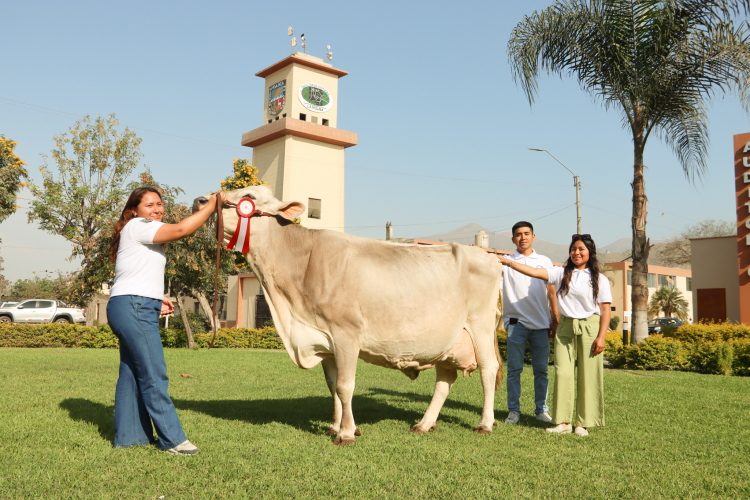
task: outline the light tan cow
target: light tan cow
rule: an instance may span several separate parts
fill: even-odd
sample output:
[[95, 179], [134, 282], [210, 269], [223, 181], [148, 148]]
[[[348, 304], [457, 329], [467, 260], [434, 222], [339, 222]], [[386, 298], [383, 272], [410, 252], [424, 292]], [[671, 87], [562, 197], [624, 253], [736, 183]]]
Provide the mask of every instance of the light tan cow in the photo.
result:
[[[497, 259], [478, 248], [455, 244], [427, 247], [409, 246], [357, 237], [329, 230], [313, 230], [288, 222], [306, 210], [303, 203], [278, 201], [267, 186], [255, 186], [227, 192], [227, 201], [236, 204], [243, 198], [252, 198], [258, 210], [268, 215], [250, 217], [250, 249], [246, 259], [264, 288], [275, 326], [290, 357], [298, 367], [309, 369], [322, 362], [326, 381], [334, 400], [333, 422], [328, 433], [336, 435], [334, 444], [344, 445], [354, 442], [359, 432], [355, 425], [351, 404], [355, 381], [357, 358], [381, 366], [398, 369], [414, 380], [425, 369], [436, 367], [436, 385], [432, 400], [423, 418], [410, 430], [424, 434], [435, 428], [436, 420], [459, 370], [470, 373], [479, 366], [484, 394], [484, 403], [478, 432], [491, 433], [494, 422], [494, 394], [502, 373], [495, 332], [497, 304], [501, 274]], [[240, 216], [234, 206], [224, 205], [225, 241], [231, 240]], [[196, 204], [206, 203], [206, 198], [198, 198]]]

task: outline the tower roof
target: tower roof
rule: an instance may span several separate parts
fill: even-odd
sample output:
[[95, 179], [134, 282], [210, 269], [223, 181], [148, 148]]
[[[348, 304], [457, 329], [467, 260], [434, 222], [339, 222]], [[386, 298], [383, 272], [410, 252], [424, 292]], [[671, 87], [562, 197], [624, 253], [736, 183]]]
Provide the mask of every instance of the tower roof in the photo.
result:
[[264, 78], [288, 65], [295, 63], [323, 71], [339, 77], [339, 78], [348, 75], [348, 72], [335, 68], [331, 65], [316, 57], [308, 55], [303, 53], [297, 52], [266, 68], [257, 73], [256, 76]]

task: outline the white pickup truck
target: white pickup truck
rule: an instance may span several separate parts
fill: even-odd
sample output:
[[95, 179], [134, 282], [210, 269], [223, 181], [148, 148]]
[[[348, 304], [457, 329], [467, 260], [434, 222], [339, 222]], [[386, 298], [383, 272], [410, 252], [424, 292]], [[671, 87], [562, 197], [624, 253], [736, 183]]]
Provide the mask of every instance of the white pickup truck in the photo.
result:
[[10, 307], [4, 307], [0, 308], [0, 324], [21, 323], [49, 323], [51, 322], [65, 324], [85, 322], [86, 320], [85, 310], [76, 308], [68, 308], [62, 301], [33, 299], [22, 301]]

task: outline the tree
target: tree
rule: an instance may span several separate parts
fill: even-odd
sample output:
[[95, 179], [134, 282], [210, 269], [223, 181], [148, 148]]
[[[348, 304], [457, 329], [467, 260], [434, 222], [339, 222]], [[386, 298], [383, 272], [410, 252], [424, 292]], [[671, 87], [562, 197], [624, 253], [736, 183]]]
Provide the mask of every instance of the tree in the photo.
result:
[[225, 191], [243, 188], [243, 187], [254, 186], [266, 183], [257, 177], [258, 169], [251, 164], [252, 159], [243, 159], [233, 158], [233, 174], [221, 182], [221, 188]]
[[57, 277], [53, 278], [49, 277], [40, 277], [36, 274], [30, 279], [21, 279], [14, 282], [9, 288], [6, 295], [18, 300], [35, 299], [43, 299], [62, 300], [72, 305], [82, 306], [86, 303], [75, 300], [71, 295], [71, 290], [73, 287], [74, 273], [63, 273], [57, 270]]
[[17, 143], [0, 135], [0, 222], [3, 221], [17, 210], [17, 195], [19, 190], [25, 186], [24, 179], [28, 179], [28, 172], [24, 167], [25, 163], [13, 151]]
[[673, 286], [664, 286], [658, 289], [651, 298], [648, 311], [651, 316], [658, 316], [661, 311], [667, 317], [677, 317], [683, 320], [688, 319], [688, 303], [683, 297], [681, 292]]
[[532, 106], [538, 91], [537, 79], [540, 70], [574, 77], [585, 91], [600, 99], [606, 108], [615, 108], [621, 113], [624, 127], [630, 130], [633, 142], [632, 223], [632, 331], [636, 343], [647, 337], [647, 316], [648, 294], [647, 278], [649, 241], [646, 235], [647, 203], [644, 175], [644, 151], [648, 139], [653, 132], [669, 145], [677, 157], [688, 180], [693, 181], [705, 171], [708, 136], [706, 101], [725, 91], [737, 91], [745, 109], [750, 110], [747, 92], [750, 79], [750, 42], [746, 25], [735, 28], [733, 18], [741, 12], [750, 13], [750, 0], [559, 0], [550, 7], [526, 17], [513, 29], [507, 48], [515, 82], [519, 83]]
[[61, 235], [73, 244], [72, 258], [80, 256], [90, 262], [95, 252], [96, 239], [105, 220], [110, 220], [117, 217], [128, 194], [125, 184], [142, 156], [139, 149], [141, 139], [127, 128], [121, 132], [116, 129], [119, 124], [114, 114], [105, 119], [98, 116], [93, 120], [87, 116], [74, 124], [68, 132], [55, 137], [56, 148], [52, 150], [52, 156], [57, 165], [59, 177], [55, 177], [46, 163], [40, 169], [43, 179], [42, 187], [30, 182], [29, 187], [36, 200], [32, 202], [32, 210], [28, 213], [29, 221], [38, 221], [41, 228], [51, 233]]
[[730, 221], [725, 221], [708, 219], [692, 225], [686, 226], [678, 236], [666, 243], [664, 248], [661, 253], [662, 260], [665, 265], [678, 267], [676, 266], [689, 265], [691, 262], [691, 251], [690, 238], [706, 238], [736, 235], [736, 224]]

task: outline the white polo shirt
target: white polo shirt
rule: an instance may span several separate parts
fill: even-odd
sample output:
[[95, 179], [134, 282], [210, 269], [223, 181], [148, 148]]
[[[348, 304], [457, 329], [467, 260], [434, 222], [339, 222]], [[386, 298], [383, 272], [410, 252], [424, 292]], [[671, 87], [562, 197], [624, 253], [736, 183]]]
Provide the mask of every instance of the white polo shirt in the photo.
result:
[[[506, 331], [510, 318], [517, 318], [526, 328], [534, 330], [550, 328], [550, 315], [547, 294], [547, 285], [544, 280], [528, 277], [503, 265], [503, 320]], [[529, 256], [524, 256], [517, 251], [506, 258], [516, 262], [538, 268], [552, 269], [553, 265], [550, 259], [533, 251]]]
[[116, 274], [113, 285], [110, 291], [110, 296], [127, 295], [134, 295], [163, 300], [164, 296], [164, 274], [166, 259], [162, 244], [152, 244], [156, 233], [164, 223], [138, 217], [130, 220], [122, 229], [115, 267]]
[[574, 269], [570, 280], [568, 293], [562, 297], [559, 292], [564, 270], [564, 267], [556, 266], [549, 271], [548, 284], [556, 286], [558, 291], [557, 297], [558, 307], [561, 314], [573, 319], [585, 319], [594, 314], [600, 314], [599, 303], [612, 303], [612, 297], [609, 279], [602, 273], [599, 274], [599, 288], [596, 302], [594, 301], [590, 270], [587, 268], [582, 270]]

